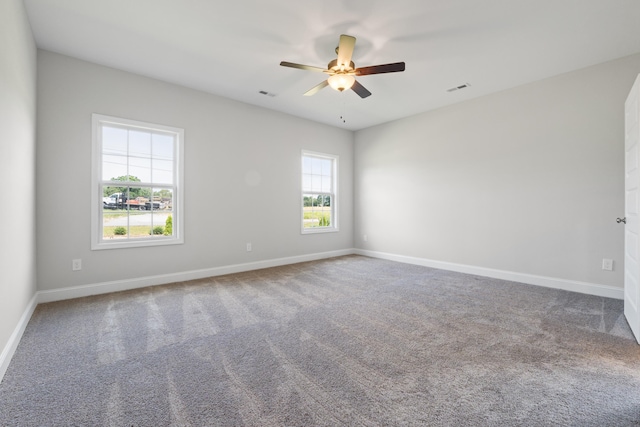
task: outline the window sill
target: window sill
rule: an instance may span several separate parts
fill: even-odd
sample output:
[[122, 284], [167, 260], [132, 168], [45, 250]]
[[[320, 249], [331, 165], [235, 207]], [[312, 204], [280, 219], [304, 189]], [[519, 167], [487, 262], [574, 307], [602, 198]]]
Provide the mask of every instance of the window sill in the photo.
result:
[[106, 241], [92, 244], [91, 250], [100, 250], [119, 249], [143, 247], [164, 246], [180, 244], [184, 243], [184, 239], [169, 238], [165, 239], [146, 240], [126, 241], [118, 241], [116, 240], [112, 242]]
[[301, 229], [301, 234], [305, 235], [310, 234], [317, 234], [332, 233], [339, 232], [339, 228], [329, 227], [316, 227], [312, 228]]

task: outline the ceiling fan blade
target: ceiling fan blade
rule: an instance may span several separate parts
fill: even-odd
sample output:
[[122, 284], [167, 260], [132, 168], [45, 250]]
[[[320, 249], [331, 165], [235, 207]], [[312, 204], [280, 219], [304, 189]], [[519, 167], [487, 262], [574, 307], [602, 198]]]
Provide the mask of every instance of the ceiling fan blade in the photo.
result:
[[338, 56], [337, 60], [339, 65], [343, 65], [348, 66], [350, 64], [356, 41], [355, 37], [350, 36], [346, 35], [341, 35], [338, 48]]
[[371, 92], [370, 92], [356, 80], [352, 86], [351, 89], [358, 94], [361, 98], [365, 98], [371, 95]]
[[315, 94], [325, 87], [329, 85], [328, 80], [324, 80], [324, 81], [315, 86], [311, 89], [304, 93], [304, 96], [311, 96]]
[[312, 71], [324, 72], [326, 70], [325, 69], [318, 67], [311, 66], [300, 64], [283, 61], [279, 64], [282, 66], [288, 67], [305, 70]]
[[386, 73], [399, 72], [405, 71], [405, 62], [398, 62], [394, 63], [372, 66], [356, 68], [355, 74], [359, 76], [366, 75]]

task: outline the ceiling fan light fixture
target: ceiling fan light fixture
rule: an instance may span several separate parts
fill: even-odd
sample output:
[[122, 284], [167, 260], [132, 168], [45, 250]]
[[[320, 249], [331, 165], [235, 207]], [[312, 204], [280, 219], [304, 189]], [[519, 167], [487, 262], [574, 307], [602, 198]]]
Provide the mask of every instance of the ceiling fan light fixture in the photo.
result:
[[334, 74], [328, 78], [328, 82], [331, 87], [336, 90], [341, 92], [352, 87], [355, 81], [355, 77], [353, 75], [345, 74]]

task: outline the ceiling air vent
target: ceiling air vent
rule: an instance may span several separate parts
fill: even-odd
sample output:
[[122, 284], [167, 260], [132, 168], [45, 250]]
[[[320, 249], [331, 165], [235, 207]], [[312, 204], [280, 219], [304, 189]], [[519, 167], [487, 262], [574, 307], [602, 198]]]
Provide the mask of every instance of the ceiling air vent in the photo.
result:
[[471, 84], [465, 83], [458, 86], [447, 89], [447, 92], [452, 92], [463, 89], [471, 86], [469, 85]]
[[262, 91], [259, 91], [260, 94], [265, 95], [271, 97], [275, 97], [276, 95], [276, 94], [261, 90]]

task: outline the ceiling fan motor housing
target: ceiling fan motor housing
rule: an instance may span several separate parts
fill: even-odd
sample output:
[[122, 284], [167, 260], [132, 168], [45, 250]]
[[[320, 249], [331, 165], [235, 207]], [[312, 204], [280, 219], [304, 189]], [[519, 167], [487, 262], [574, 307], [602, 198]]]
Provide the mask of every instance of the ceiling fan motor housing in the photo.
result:
[[355, 64], [351, 60], [348, 66], [344, 65], [338, 63], [338, 59], [335, 59], [328, 63], [327, 70], [330, 72], [338, 74], [344, 74], [354, 72], [355, 68]]

